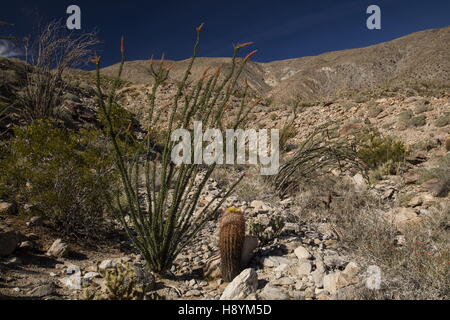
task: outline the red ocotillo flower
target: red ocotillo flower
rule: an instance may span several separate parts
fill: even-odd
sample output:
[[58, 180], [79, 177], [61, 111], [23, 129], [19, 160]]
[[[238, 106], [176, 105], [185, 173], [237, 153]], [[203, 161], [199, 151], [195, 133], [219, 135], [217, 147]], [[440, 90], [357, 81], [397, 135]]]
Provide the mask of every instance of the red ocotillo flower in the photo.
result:
[[93, 58], [89, 60], [89, 62], [97, 64], [101, 63], [100, 62], [100, 57], [98, 56], [97, 56], [93, 57]]
[[256, 50], [253, 51], [246, 55], [245, 59], [244, 57], [244, 62], [246, 62], [258, 51]]
[[125, 49], [124, 48], [124, 36], [121, 36], [121, 46], [120, 47], [121, 53], [124, 53]]
[[201, 32], [202, 31], [204, 27], [204, 23], [203, 22], [200, 26], [196, 27], [196, 31], [199, 32]]
[[249, 46], [253, 44], [253, 42], [245, 42], [247, 43], [238, 44], [233, 47], [235, 48], [233, 49], [238, 50], [245, 47]]

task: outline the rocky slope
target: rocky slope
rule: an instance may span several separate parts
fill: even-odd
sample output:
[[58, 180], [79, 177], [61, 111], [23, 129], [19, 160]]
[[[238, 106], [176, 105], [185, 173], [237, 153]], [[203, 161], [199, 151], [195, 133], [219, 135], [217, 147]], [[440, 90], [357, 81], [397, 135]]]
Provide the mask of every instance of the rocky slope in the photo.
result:
[[[447, 88], [450, 77], [450, 27], [445, 28], [422, 31], [405, 36], [395, 40], [363, 48], [331, 52], [316, 56], [298, 58], [267, 63], [251, 63], [247, 66], [242, 79], [247, 79], [252, 88], [260, 95], [273, 97], [277, 102], [298, 97], [313, 99], [332, 97], [336, 95], [383, 88], [420, 88], [424, 86], [433, 86]], [[131, 61], [125, 63], [124, 74], [125, 80], [139, 84], [147, 84], [150, 78], [149, 61]], [[230, 58], [200, 58], [193, 70], [192, 75], [193, 80], [200, 78], [207, 67], [214, 68], [220, 66], [225, 71], [230, 65]], [[183, 74], [187, 64], [187, 60], [182, 61], [168, 61], [168, 64], [173, 64], [172, 79], [179, 80]], [[114, 65], [103, 69], [105, 75], [114, 76], [119, 66]]]

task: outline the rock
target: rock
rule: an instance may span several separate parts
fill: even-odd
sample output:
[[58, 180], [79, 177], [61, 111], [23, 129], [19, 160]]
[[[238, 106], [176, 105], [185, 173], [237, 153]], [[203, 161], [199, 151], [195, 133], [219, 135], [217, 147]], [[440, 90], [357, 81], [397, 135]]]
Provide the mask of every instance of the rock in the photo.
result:
[[397, 208], [387, 213], [391, 216], [392, 222], [397, 228], [400, 232], [401, 231], [408, 226], [412, 224], [417, 223], [421, 221], [421, 219], [413, 208]]
[[339, 268], [344, 266], [348, 262], [346, 258], [338, 255], [336, 254], [332, 255], [328, 255], [324, 257], [324, 263], [327, 267], [332, 268]]
[[185, 297], [197, 296], [201, 296], [202, 295], [201, 291], [197, 290], [190, 290], [185, 293]]
[[91, 281], [96, 278], [99, 278], [101, 275], [99, 273], [95, 272], [90, 272], [86, 273], [83, 277], [83, 280], [86, 281]]
[[422, 189], [431, 193], [434, 197], [438, 197], [440, 195], [442, 188], [441, 189], [441, 184], [438, 178], [435, 178], [428, 180], [421, 184]]
[[305, 299], [313, 299], [315, 296], [315, 289], [311, 287], [308, 287], [304, 292]]
[[255, 200], [250, 203], [250, 206], [255, 209], [253, 210], [258, 213], [265, 213], [269, 211], [269, 209], [265, 204], [263, 201]]
[[102, 271], [106, 270], [107, 269], [111, 269], [116, 267], [117, 266], [117, 262], [110, 259], [106, 259], [108, 260], [104, 260], [99, 264], [98, 269]]
[[220, 300], [240, 300], [244, 299], [248, 296], [256, 291], [258, 286], [258, 279], [257, 274], [253, 268], [248, 268], [241, 272], [232, 282], [228, 284], [220, 298]]
[[360, 267], [354, 262], [350, 262], [345, 268], [342, 272], [342, 273], [350, 278], [354, 278], [360, 271]]
[[288, 271], [289, 269], [289, 265], [284, 263], [282, 264], [281, 264], [272, 270], [275, 272], [279, 272], [282, 273]]
[[317, 269], [311, 273], [311, 275], [313, 279], [314, 283], [317, 289], [318, 288], [323, 288], [323, 286], [324, 272], [318, 269]]
[[35, 216], [31, 218], [30, 221], [25, 224], [29, 227], [39, 226], [42, 225], [42, 218], [38, 216]]
[[74, 290], [81, 290], [82, 279], [81, 278], [81, 274], [80, 272], [72, 275], [71, 276], [60, 279], [60, 281], [63, 285], [69, 289]]
[[18, 257], [12, 257], [8, 259], [5, 264], [8, 265], [18, 265], [22, 264], [22, 260]]
[[251, 236], [246, 236], [244, 242], [241, 255], [241, 266], [243, 269], [246, 268], [253, 256], [253, 252], [257, 247], [259, 243], [259, 241], [257, 237]]
[[416, 184], [420, 178], [420, 174], [416, 172], [412, 171], [408, 171], [404, 176], [404, 180], [405, 184], [409, 185], [410, 184]]
[[69, 265], [66, 270], [65, 273], [65, 274], [70, 275], [76, 274], [77, 273], [81, 273], [81, 268], [79, 266], [75, 265]]
[[297, 273], [300, 278], [306, 275], [309, 275], [311, 271], [312, 267], [311, 263], [309, 260], [303, 259], [300, 263], [297, 269]]
[[359, 271], [359, 267], [355, 264], [351, 262], [350, 266], [343, 271], [338, 271], [324, 276], [323, 281], [323, 289], [334, 295], [339, 289], [358, 283], [359, 279], [356, 276]]
[[272, 283], [275, 285], [281, 286], [285, 286], [294, 285], [295, 283], [295, 281], [291, 278], [287, 277], [283, 277], [281, 278], [271, 282]]
[[67, 244], [63, 243], [61, 239], [56, 239], [48, 250], [46, 254], [48, 256], [57, 258], [61, 258], [66, 256], [68, 252], [68, 248]]
[[367, 188], [367, 183], [362, 174], [358, 173], [352, 177], [352, 180], [358, 189], [363, 189]]
[[310, 259], [312, 257], [310, 253], [305, 247], [301, 246], [298, 246], [294, 251], [295, 254], [300, 261], [304, 260], [305, 259]]
[[26, 251], [30, 251], [34, 250], [36, 246], [35, 245], [33, 242], [26, 240], [28, 241], [24, 241], [20, 243], [19, 248]]
[[19, 245], [24, 236], [19, 233], [20, 232], [12, 231], [1, 231], [0, 229], [0, 256], [7, 256], [13, 253]]
[[56, 288], [54, 284], [53, 283], [49, 283], [47, 284], [41, 285], [35, 288], [28, 292], [28, 294], [29, 296], [42, 298], [42, 297], [49, 296], [55, 294], [56, 290]]
[[285, 233], [298, 234], [300, 232], [300, 228], [299, 224], [295, 223], [292, 223], [288, 222], [287, 224], [286, 222], [282, 230]]
[[335, 294], [337, 290], [337, 273], [332, 273], [325, 275], [323, 278], [323, 286], [324, 290], [325, 290], [332, 294]]
[[417, 196], [414, 197], [408, 202], [408, 206], [411, 207], [415, 208], [416, 207], [421, 206], [423, 203], [423, 199], [421, 197]]
[[17, 214], [18, 210], [17, 209], [17, 205], [13, 203], [9, 202], [0, 202], [0, 215], [13, 215]]
[[270, 256], [263, 258], [262, 263], [264, 267], [276, 267], [282, 264], [287, 264], [287, 265], [291, 264], [290, 260], [287, 258], [279, 256]]
[[263, 300], [288, 300], [291, 298], [290, 297], [283, 289], [272, 286], [269, 282], [263, 289], [259, 295]]

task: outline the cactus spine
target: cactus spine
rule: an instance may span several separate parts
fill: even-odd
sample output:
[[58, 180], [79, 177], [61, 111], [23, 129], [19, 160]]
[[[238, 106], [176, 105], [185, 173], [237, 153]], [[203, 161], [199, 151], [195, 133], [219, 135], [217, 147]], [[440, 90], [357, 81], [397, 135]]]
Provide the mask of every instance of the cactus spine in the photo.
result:
[[241, 272], [241, 254], [245, 238], [245, 219], [243, 214], [240, 210], [233, 208], [228, 208], [223, 214], [220, 222], [219, 241], [219, 245], [221, 261], [221, 274], [224, 281], [230, 282]]

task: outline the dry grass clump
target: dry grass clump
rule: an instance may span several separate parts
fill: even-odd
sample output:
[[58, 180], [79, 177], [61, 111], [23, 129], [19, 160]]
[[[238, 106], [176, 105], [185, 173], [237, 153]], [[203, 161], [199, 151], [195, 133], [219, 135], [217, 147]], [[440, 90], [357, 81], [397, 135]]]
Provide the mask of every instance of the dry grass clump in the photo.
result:
[[434, 186], [432, 191], [436, 197], [445, 197], [449, 194], [450, 190], [450, 154], [447, 155], [438, 160], [432, 168], [428, 169], [422, 170], [421, 179], [420, 177], [421, 182], [425, 182], [435, 178], [438, 182]]
[[[450, 253], [448, 246], [449, 218], [448, 213], [449, 208], [448, 204], [432, 210], [430, 214], [424, 217], [420, 225], [412, 226], [404, 232], [404, 243], [400, 245], [397, 240], [399, 233], [395, 226], [385, 219], [384, 212], [389, 211], [389, 205], [385, 205], [369, 191], [357, 191], [351, 184], [344, 182], [340, 179], [328, 179], [324, 178], [307, 187], [308, 191], [300, 194], [296, 199], [299, 214], [298, 219], [304, 221], [328, 222], [335, 234], [363, 266], [376, 265], [382, 269], [382, 286], [381, 290], [372, 291], [365, 288], [356, 290], [354, 299], [448, 299], [450, 283], [448, 278]], [[327, 193], [331, 194], [331, 198], [326, 202], [322, 200]]]
[[246, 174], [238, 185], [237, 185], [233, 194], [239, 199], [245, 201], [250, 202], [254, 200], [258, 200], [275, 201], [275, 196], [271, 187], [260, 173], [258, 166], [238, 166], [222, 165], [217, 167], [211, 178], [215, 180], [218, 184], [217, 187], [227, 189], [236, 178], [241, 175], [240, 171], [245, 170]]

